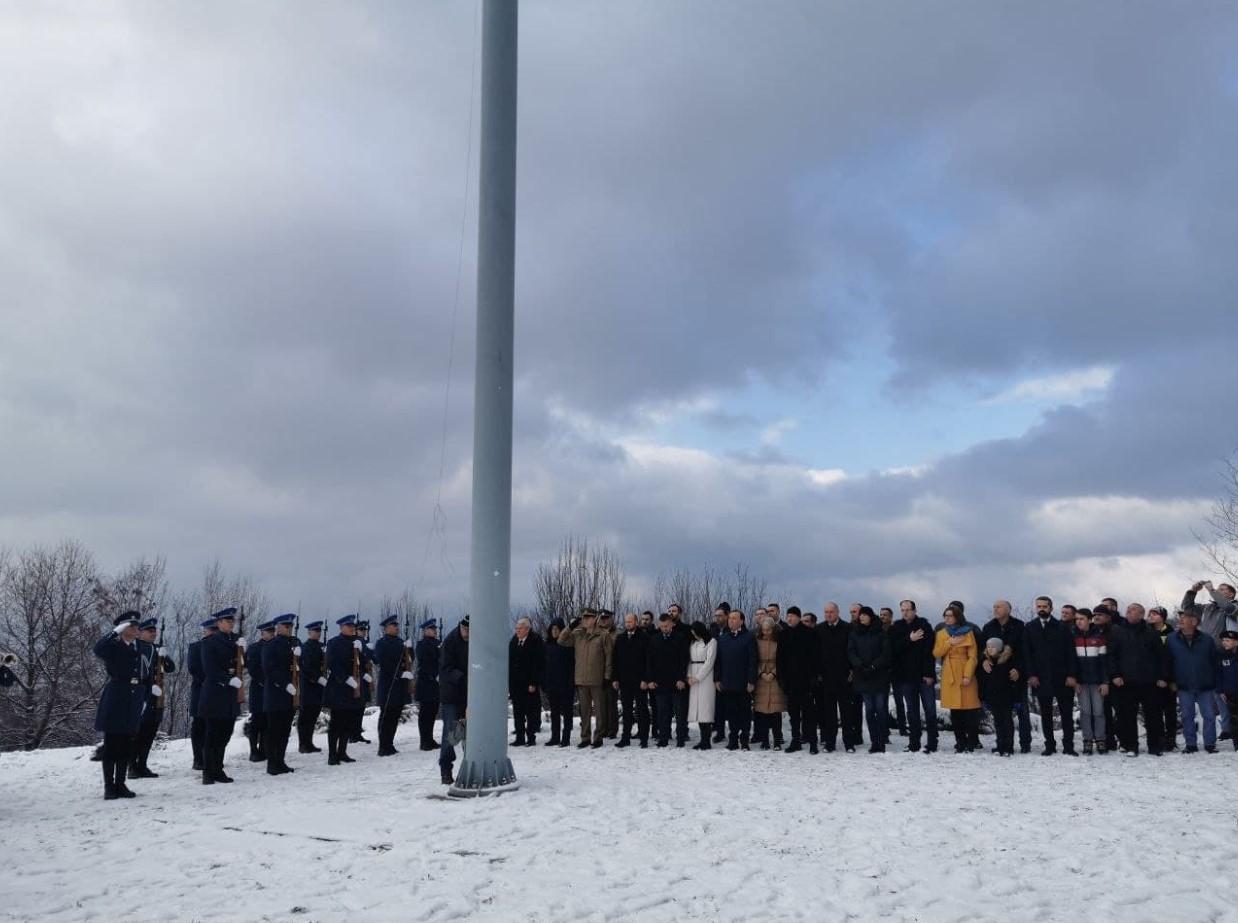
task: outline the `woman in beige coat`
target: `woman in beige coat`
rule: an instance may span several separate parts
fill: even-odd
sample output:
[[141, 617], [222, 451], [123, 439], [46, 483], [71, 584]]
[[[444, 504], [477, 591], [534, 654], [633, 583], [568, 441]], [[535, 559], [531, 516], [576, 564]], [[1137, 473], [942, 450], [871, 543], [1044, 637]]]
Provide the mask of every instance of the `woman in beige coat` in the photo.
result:
[[782, 714], [786, 709], [786, 698], [777, 676], [777, 655], [778, 643], [775, 620], [767, 617], [760, 622], [757, 639], [757, 677], [754, 694], [754, 731], [762, 750], [770, 749], [770, 730], [774, 732], [774, 750], [781, 750], [783, 745]]

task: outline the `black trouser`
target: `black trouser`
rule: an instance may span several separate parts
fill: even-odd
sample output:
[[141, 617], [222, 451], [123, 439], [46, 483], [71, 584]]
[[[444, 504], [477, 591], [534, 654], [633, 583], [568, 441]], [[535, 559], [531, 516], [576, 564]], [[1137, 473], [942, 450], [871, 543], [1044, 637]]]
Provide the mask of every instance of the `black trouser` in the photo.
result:
[[438, 702], [418, 704], [418, 726], [421, 749], [429, 749], [434, 744], [433, 731], [434, 724], [437, 718], [439, 707]]
[[808, 688], [798, 690], [792, 689], [787, 691], [787, 710], [789, 721], [789, 732], [792, 744], [804, 742], [815, 742], [815, 719], [812, 695]]
[[[1157, 745], [1158, 750], [1165, 751], [1176, 746], [1176, 739], [1178, 731], [1178, 705], [1176, 693], [1167, 686], [1163, 687], [1154, 686], [1151, 701], [1151, 710], [1156, 716], [1156, 727], [1162, 736]], [[1152, 729], [1152, 724], [1149, 719], [1149, 733]]]
[[550, 716], [552, 742], [566, 743], [570, 740], [573, 723], [573, 711], [574, 689], [559, 691], [547, 692], [547, 697]]
[[993, 717], [997, 745], [999, 753], [1013, 753], [1014, 743], [1014, 733], [1013, 706], [1008, 702], [991, 706], [990, 711]]
[[235, 719], [205, 719], [203, 768], [204, 778], [215, 778], [223, 774], [223, 764], [227, 746], [233, 732], [235, 724]]
[[834, 750], [841, 725], [842, 740], [844, 747], [853, 747], [862, 742], [858, 725], [859, 716], [852, 707], [853, 692], [850, 685], [834, 686], [827, 685], [822, 686], [821, 699], [821, 708], [818, 715], [821, 729], [821, 743], [829, 750]]
[[888, 706], [889, 694], [887, 689], [874, 692], [865, 692], [860, 694], [872, 747], [883, 750], [887, 742], [889, 733], [888, 718]]
[[330, 708], [330, 720], [328, 728], [328, 750], [329, 760], [337, 760], [342, 756], [347, 756], [347, 744], [359, 734], [363, 712], [362, 708], [337, 708]]
[[367, 697], [363, 696], [359, 702], [358, 707], [354, 709], [357, 713], [355, 722], [351, 726], [349, 742], [354, 743], [363, 743], [363, 718], [365, 709], [370, 703]]
[[783, 744], [782, 723], [782, 712], [770, 713], [754, 712], [755, 739], [763, 745], [769, 744], [770, 731], [773, 732], [774, 742], [779, 745]]
[[672, 734], [672, 719], [674, 711], [674, 690], [659, 688], [653, 692], [653, 733], [658, 744], [664, 746], [668, 744]]
[[676, 738], [677, 742], [682, 743], [687, 741], [689, 737], [689, 730], [687, 718], [689, 703], [689, 691], [686, 687], [682, 690], [672, 689]]
[[105, 733], [101, 750], [102, 754], [101, 760], [105, 786], [121, 785], [125, 783], [130, 761], [133, 755], [136, 735]]
[[306, 706], [301, 704], [297, 718], [297, 728], [300, 748], [308, 749], [313, 747], [313, 735], [321, 709], [321, 705]]
[[958, 750], [972, 750], [979, 747], [979, 728], [981, 709], [951, 709], [951, 721]]
[[204, 765], [205, 751], [205, 735], [206, 723], [205, 719], [198, 717], [192, 717], [190, 725], [190, 734], [194, 765]]
[[1110, 684], [1110, 695], [1102, 697], [1102, 708], [1106, 724], [1106, 745], [1112, 749], [1119, 735], [1121, 721], [1117, 713], [1118, 702], [1112, 694], [1115, 687]]
[[1053, 706], [1056, 699], [1061, 719], [1063, 742], [1064, 747], [1073, 749], [1074, 731], [1073, 709], [1074, 705], [1074, 689], [1063, 684], [1056, 687], [1047, 687], [1043, 682], [1035, 693], [1042, 721], [1042, 729], [1046, 748], [1052, 751], [1056, 749], [1056, 742], [1053, 724]]
[[750, 694], [745, 690], [721, 690], [716, 697], [716, 708], [720, 725], [725, 723], [730, 741], [748, 741], [748, 731], [750, 722], [751, 702]]
[[631, 740], [634, 725], [636, 725], [638, 738], [641, 742], [647, 742], [651, 723], [648, 692], [641, 689], [638, 683], [622, 684], [617, 694], [622, 701], [622, 715], [621, 736], [623, 740]]
[[[849, 721], [853, 737], [854, 744], [858, 746], [864, 744], [863, 733], [863, 696], [851, 688], [845, 716]], [[844, 735], [846, 730], [844, 725]]]
[[394, 738], [403, 710], [403, 705], [392, 702], [383, 706], [380, 710], [378, 729], [378, 748], [380, 753], [389, 753], [394, 751]]
[[286, 752], [294, 714], [292, 709], [265, 713], [265, 727], [264, 750], [267, 761], [268, 770], [285, 767]]
[[541, 707], [541, 699], [540, 692], [528, 692], [527, 687], [522, 690], [512, 690], [511, 694], [516, 742], [520, 743], [533, 740], [540, 727]]
[[250, 752], [251, 760], [255, 757], [265, 758], [264, 744], [267, 725], [266, 712], [251, 712], [249, 717], [247, 734], [250, 746]]
[[1127, 682], [1119, 687], [1111, 684], [1109, 698], [1113, 699], [1117, 718], [1117, 737], [1122, 748], [1135, 752], [1139, 751], [1138, 710], [1142, 707], [1149, 751], [1161, 751], [1164, 734], [1161, 717], [1156, 700], [1157, 687], [1153, 684], [1135, 684]]
[[164, 712], [162, 708], [147, 708], [142, 717], [138, 733], [134, 741], [130, 760], [133, 770], [146, 769], [148, 756], [162, 721]]

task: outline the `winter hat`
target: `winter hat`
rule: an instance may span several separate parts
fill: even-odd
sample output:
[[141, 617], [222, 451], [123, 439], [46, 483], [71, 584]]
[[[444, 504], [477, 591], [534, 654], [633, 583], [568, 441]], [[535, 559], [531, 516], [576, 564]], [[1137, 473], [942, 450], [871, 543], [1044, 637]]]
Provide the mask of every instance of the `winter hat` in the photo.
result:
[[1004, 649], [1005, 645], [1001, 638], [994, 637], [987, 640], [985, 647], [986, 652], [995, 655], [1000, 655]]

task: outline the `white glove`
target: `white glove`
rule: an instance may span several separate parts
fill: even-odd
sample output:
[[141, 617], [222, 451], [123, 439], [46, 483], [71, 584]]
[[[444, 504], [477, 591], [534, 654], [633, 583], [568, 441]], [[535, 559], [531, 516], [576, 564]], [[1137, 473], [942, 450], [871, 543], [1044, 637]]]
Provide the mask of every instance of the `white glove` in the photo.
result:
[[400, 678], [404, 680], [409, 680], [413, 679], [413, 674], [409, 671], [405, 671], [401, 673]]
[[121, 624], [114, 626], [112, 630], [112, 634], [119, 636], [123, 632], [124, 628], [130, 623], [122, 623]]
[[404, 642], [404, 646], [409, 649], [412, 649], [414, 646], [414, 642], [411, 637]]
[[295, 695], [297, 690], [295, 686], [290, 683], [285, 686], [286, 692], [290, 695]]
[[300, 646], [298, 646], [293, 649], [293, 653], [295, 657], [300, 657], [302, 653], [302, 650]]
[[358, 650], [362, 650], [363, 647], [361, 639], [356, 639], [353, 643], [354, 649]]
[[247, 648], [248, 643], [246, 638], [242, 637], [238, 638], [236, 642], [237, 646], [243, 650]]
[[351, 688], [356, 689], [358, 685], [357, 681], [350, 675], [345, 681], [346, 685]]
[[328, 682], [326, 678], [320, 676], [317, 681], [319, 685], [324, 687], [327, 686]]
[[157, 685], [152, 685], [151, 690], [153, 696], [157, 697], [161, 697], [163, 693], [161, 688]]
[[233, 676], [229, 681], [228, 685], [234, 688], [241, 688], [242, 682], [240, 678]]
[[166, 648], [160, 646], [157, 650], [157, 654], [160, 658], [164, 658], [166, 655]]
[[372, 674], [367, 673], [362, 675], [365, 682], [372, 682]]

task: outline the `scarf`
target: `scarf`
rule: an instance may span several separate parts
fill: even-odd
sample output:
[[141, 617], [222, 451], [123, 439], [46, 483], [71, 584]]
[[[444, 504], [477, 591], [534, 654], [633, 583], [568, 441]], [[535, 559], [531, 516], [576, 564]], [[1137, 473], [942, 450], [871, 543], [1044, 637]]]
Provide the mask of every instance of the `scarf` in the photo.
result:
[[954, 637], [958, 637], [962, 635], [970, 633], [970, 628], [966, 625], [958, 625], [954, 626], [945, 626], [945, 629], [949, 636]]

